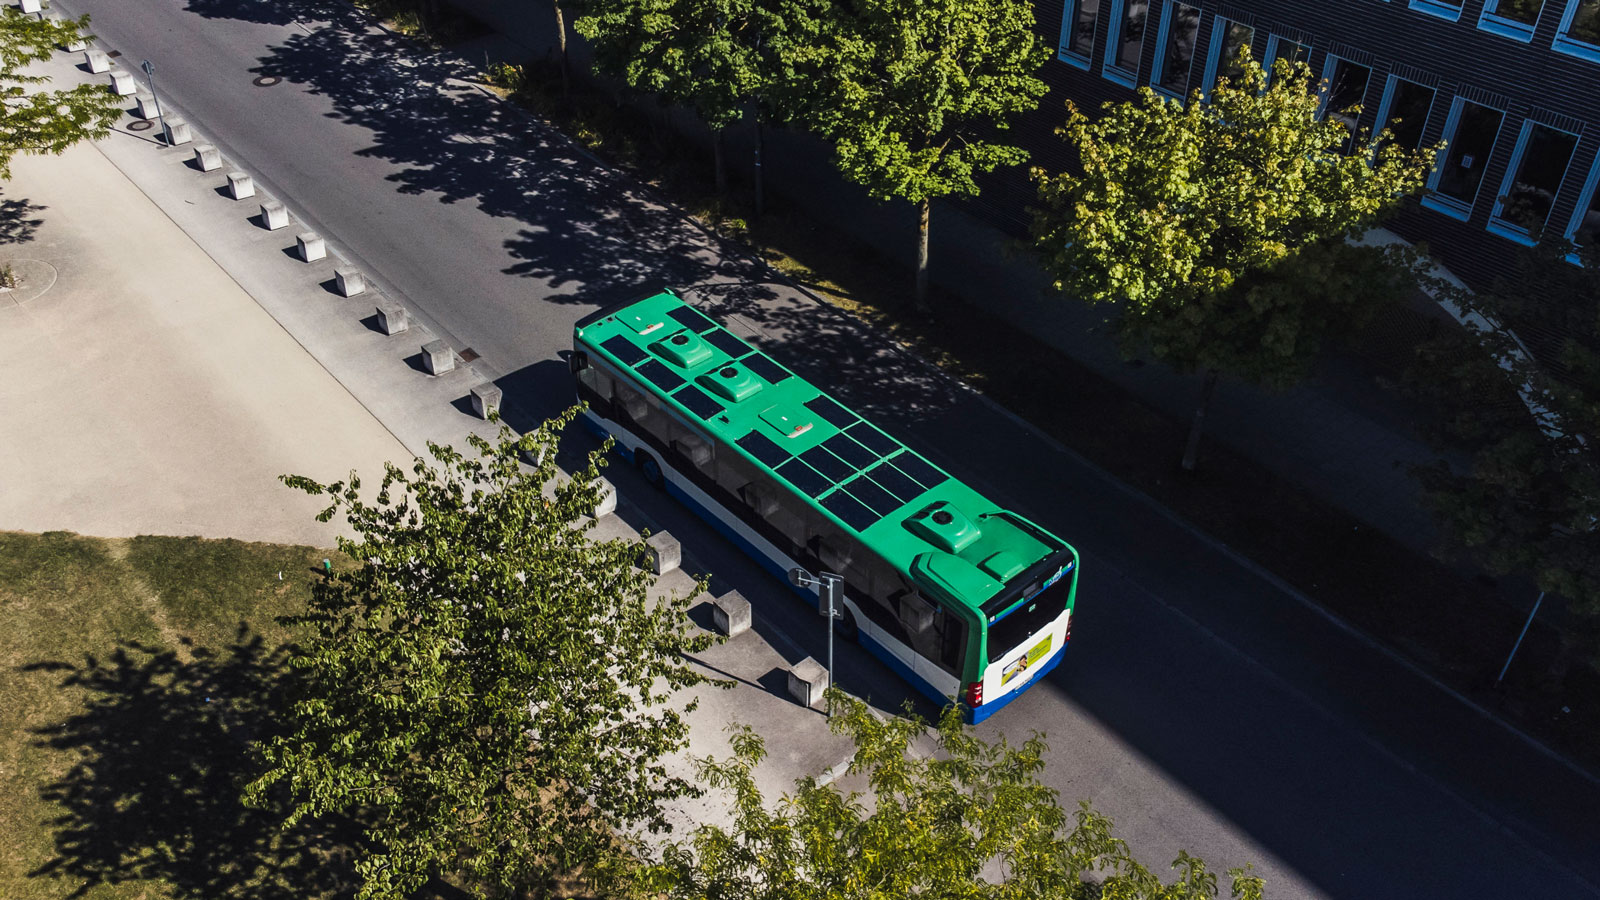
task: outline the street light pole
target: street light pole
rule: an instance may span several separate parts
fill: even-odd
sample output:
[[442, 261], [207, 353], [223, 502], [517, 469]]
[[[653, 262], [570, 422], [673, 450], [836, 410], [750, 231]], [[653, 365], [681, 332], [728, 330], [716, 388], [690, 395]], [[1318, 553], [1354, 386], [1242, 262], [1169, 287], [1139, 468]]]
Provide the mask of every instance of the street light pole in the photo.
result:
[[827, 715], [831, 718], [833, 712], [832, 689], [834, 685], [834, 620], [842, 617], [841, 595], [843, 580], [841, 575], [821, 571], [814, 576], [800, 568], [791, 568], [788, 574], [790, 582], [799, 587], [813, 587], [817, 589], [818, 599], [818, 613], [828, 618], [827, 637], [828, 641], [827, 662], [827, 682], [830, 689], [827, 706]]
[[1522, 629], [1516, 642], [1496, 679], [1497, 684], [1502, 681], [1536, 615], [1545, 596], [1545, 592], [1541, 591]]
[[149, 60], [144, 60], [141, 64], [141, 69], [146, 75], [150, 88], [157, 115], [157, 120], [160, 126], [164, 129], [164, 119], [159, 98], [154, 83], [153, 79], [155, 68]]

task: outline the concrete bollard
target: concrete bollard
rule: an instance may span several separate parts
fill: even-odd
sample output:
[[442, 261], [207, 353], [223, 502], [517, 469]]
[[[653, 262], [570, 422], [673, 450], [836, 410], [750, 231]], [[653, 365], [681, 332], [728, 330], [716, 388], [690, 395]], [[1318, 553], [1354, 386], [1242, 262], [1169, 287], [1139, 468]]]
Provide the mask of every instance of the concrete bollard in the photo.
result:
[[39, 13], [42, 9], [42, 4], [41, 0], [20, 0], [20, 11], [24, 13]]
[[174, 146], [189, 143], [193, 138], [190, 127], [184, 119], [164, 116], [164, 134], [167, 144]]
[[408, 330], [409, 324], [407, 312], [401, 305], [393, 303], [384, 303], [376, 306], [379, 328], [385, 335], [396, 335]]
[[655, 575], [663, 575], [679, 568], [681, 564], [681, 546], [678, 540], [666, 531], [651, 535], [646, 541], [649, 570]]
[[429, 374], [436, 376], [446, 374], [455, 368], [455, 353], [443, 339], [430, 342], [422, 346], [423, 359], [424, 367]]
[[87, 50], [87, 42], [79, 36], [65, 45], [64, 48], [67, 52], [80, 52]]
[[325, 239], [313, 232], [303, 232], [296, 235], [298, 254], [302, 260], [308, 263], [326, 258], [326, 250]]
[[103, 52], [92, 50], [85, 50], [85, 62], [89, 71], [94, 74], [103, 74], [108, 72], [111, 66], [109, 57]]
[[215, 146], [207, 144], [195, 146], [195, 161], [200, 171], [212, 171], [221, 167], [221, 155]]
[[712, 614], [715, 627], [723, 634], [731, 638], [750, 629], [753, 618], [750, 602], [737, 591], [731, 591], [715, 599]]
[[484, 382], [471, 387], [471, 400], [474, 411], [480, 418], [487, 419], [492, 412], [498, 411], [502, 398], [502, 389], [491, 382]]
[[227, 177], [230, 196], [237, 201], [255, 196], [255, 189], [252, 176], [241, 172], [230, 172]]
[[157, 107], [156, 98], [150, 93], [137, 93], [136, 98], [137, 109], [136, 114], [139, 118], [150, 120], [158, 118], [160, 114]]
[[269, 230], [276, 230], [287, 226], [289, 222], [288, 214], [283, 204], [279, 201], [272, 200], [264, 202], [260, 205], [261, 215], [265, 227]]
[[614, 513], [617, 507], [617, 493], [613, 485], [607, 479], [599, 478], [594, 482], [600, 494], [596, 507], [591, 514], [592, 518], [599, 519]]
[[822, 699], [828, 685], [828, 674], [822, 665], [811, 657], [807, 657], [791, 669], [788, 675], [788, 690], [792, 697], [804, 706], [813, 707]]
[[335, 274], [336, 285], [339, 295], [349, 297], [363, 293], [366, 288], [364, 277], [360, 270], [353, 268], [346, 267], [336, 269]]
[[137, 86], [131, 73], [123, 70], [112, 70], [109, 74], [111, 92], [118, 96], [131, 96], [137, 92]]

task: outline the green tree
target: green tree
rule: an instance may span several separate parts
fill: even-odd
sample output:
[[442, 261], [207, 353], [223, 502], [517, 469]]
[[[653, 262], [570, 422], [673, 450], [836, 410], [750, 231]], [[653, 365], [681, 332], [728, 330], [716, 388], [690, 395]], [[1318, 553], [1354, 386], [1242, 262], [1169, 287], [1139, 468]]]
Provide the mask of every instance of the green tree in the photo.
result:
[[[1111, 835], [1111, 821], [1082, 804], [1070, 824], [1053, 791], [1038, 782], [1045, 745], [1036, 734], [1017, 747], [977, 739], [951, 708], [931, 730], [932, 746], [912, 748], [931, 731], [913, 718], [883, 720], [858, 701], [835, 694], [840, 711], [830, 727], [855, 739], [856, 751], [846, 776], [865, 776], [869, 797], [805, 777], [777, 804], [766, 801], [752, 775], [765, 753], [761, 739], [748, 729], [734, 731], [732, 759], [698, 761], [703, 782], [733, 795], [734, 817], [731, 827], [700, 826], [688, 842], [669, 844], [660, 862], [642, 868], [639, 887], [670, 900], [836, 898], [940, 897], [1005, 900], [1112, 897], [1128, 900], [1208, 900], [1217, 896], [1216, 876], [1198, 859], [1182, 853], [1174, 866], [1180, 873], [1175, 884], [1165, 885], [1130, 855], [1125, 844]], [[1234, 869], [1231, 894], [1240, 900], [1259, 900], [1263, 883], [1245, 870]]]
[[49, 82], [49, 77], [24, 73], [25, 66], [48, 59], [57, 45], [64, 46], [86, 38], [88, 15], [75, 20], [56, 21], [28, 16], [9, 6], [0, 12], [0, 120], [0, 179], [9, 179], [11, 159], [18, 153], [60, 153], [81, 140], [105, 138], [121, 113], [120, 100], [102, 85], [81, 85], [65, 90], [44, 90], [39, 87]]
[[[1541, 590], [1565, 598], [1568, 614], [1563, 629], [1564, 661], [1579, 650], [1600, 667], [1600, 447], [1600, 277], [1600, 248], [1586, 247], [1582, 266], [1568, 264], [1565, 241], [1547, 241], [1522, 253], [1514, 270], [1481, 293], [1441, 284], [1442, 295], [1466, 314], [1467, 332], [1434, 342], [1419, 356], [1421, 374], [1409, 380], [1440, 410], [1441, 438], [1470, 454], [1470, 465], [1459, 470], [1442, 461], [1415, 470], [1427, 501], [1447, 536], [1491, 571], [1529, 576]], [[1536, 357], [1518, 339], [1513, 330], [1562, 336]]]
[[[663, 705], [674, 691], [706, 682], [683, 657], [708, 646], [709, 638], [690, 634], [684, 597], [649, 600], [650, 576], [637, 568], [644, 550], [641, 540], [590, 541], [601, 450], [569, 480], [556, 484], [557, 434], [575, 418], [575, 408], [519, 439], [503, 426], [497, 444], [472, 436], [478, 459], [430, 443], [437, 466], [419, 458], [409, 474], [390, 463], [373, 504], [362, 499], [359, 478], [328, 484], [286, 475], [288, 485], [332, 500], [319, 519], [342, 512], [358, 537], [338, 542], [354, 566], [316, 584], [307, 612], [290, 620], [304, 635], [291, 664], [300, 687], [288, 710], [288, 732], [261, 745], [265, 772], [245, 789], [253, 804], [288, 795], [287, 827], [307, 818], [341, 814], [361, 823], [366, 835], [356, 862], [364, 898], [405, 898], [432, 877], [449, 874], [494, 897], [546, 890], [557, 875], [592, 868], [608, 856], [618, 827], [664, 828], [663, 803], [698, 790], [663, 767], [662, 756], [684, 746], [687, 728], [680, 711]], [[529, 472], [519, 455], [540, 460]]]
[[1356, 331], [1386, 304], [1401, 299], [1415, 276], [1418, 253], [1348, 244], [1422, 185], [1436, 151], [1410, 151], [1386, 141], [1387, 133], [1353, 135], [1338, 119], [1323, 116], [1322, 99], [1304, 63], [1279, 61], [1271, 85], [1246, 51], [1236, 62], [1244, 74], [1235, 84], [1221, 78], [1205, 103], [1197, 90], [1186, 103], [1167, 100], [1145, 87], [1137, 100], [1113, 106], [1093, 122], [1071, 105], [1063, 134], [1077, 151], [1081, 173], [1034, 171], [1041, 203], [1034, 224], [1035, 240], [1057, 288], [1091, 304], [1117, 305], [1116, 331], [1127, 354], [1142, 350], [1182, 371], [1203, 373], [1203, 387], [1182, 465], [1193, 469], [1204, 417], [1219, 372], [1280, 389], [1302, 379], [1327, 340]]
[[833, 14], [808, 19], [815, 31], [804, 39], [797, 34], [784, 51], [794, 84], [806, 88], [810, 99], [799, 116], [800, 122], [832, 144], [840, 171], [878, 200], [903, 199], [917, 206], [919, 213], [916, 280], [916, 302], [925, 308], [928, 282], [930, 201], [954, 194], [977, 195], [975, 174], [1026, 161], [1026, 151], [994, 141], [993, 132], [1007, 128], [1007, 116], [1032, 109], [1047, 88], [1034, 74], [1048, 57], [1034, 30], [1033, 4], [1022, 0], [851, 0], [837, 5]]
[[766, 21], [773, 16], [773, 4], [749, 0], [587, 0], [587, 15], [574, 23], [575, 29], [593, 43], [595, 68], [602, 73], [623, 79], [629, 86], [657, 94], [663, 101], [690, 107], [712, 129], [717, 193], [727, 191], [722, 133], [742, 119], [747, 106], [765, 82], [767, 71], [758, 38]]

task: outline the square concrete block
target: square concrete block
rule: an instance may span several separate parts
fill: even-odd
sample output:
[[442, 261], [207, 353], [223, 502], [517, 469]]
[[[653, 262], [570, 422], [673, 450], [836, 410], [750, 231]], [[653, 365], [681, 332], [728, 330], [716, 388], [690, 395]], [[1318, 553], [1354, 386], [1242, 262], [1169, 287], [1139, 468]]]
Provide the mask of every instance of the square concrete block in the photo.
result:
[[404, 307], [394, 303], [386, 303], [376, 306], [379, 329], [386, 335], [395, 335], [406, 331], [409, 326], [408, 315]]
[[227, 177], [230, 195], [237, 201], [255, 196], [255, 189], [252, 176], [241, 172], [230, 172]]
[[85, 62], [90, 72], [96, 74], [102, 74], [108, 72], [111, 66], [110, 59], [103, 51], [85, 50]]
[[42, 9], [42, 4], [41, 0], [20, 0], [20, 11], [24, 13], [39, 13]]
[[287, 226], [289, 222], [288, 214], [283, 204], [279, 201], [272, 200], [263, 202], [260, 206], [262, 220], [267, 230], [276, 230]]
[[87, 42], [81, 38], [77, 38], [64, 45], [64, 49], [69, 52], [79, 52], [86, 51], [87, 47]]
[[353, 268], [346, 267], [336, 269], [335, 276], [337, 290], [343, 297], [350, 297], [363, 293], [366, 288], [364, 276], [360, 270]]
[[595, 485], [600, 494], [597, 506], [591, 514], [591, 518], [600, 519], [615, 512], [617, 505], [617, 493], [615, 488], [607, 479], [599, 478], [595, 480]]
[[474, 411], [479, 417], [487, 419], [492, 412], [498, 411], [502, 398], [502, 389], [491, 382], [485, 382], [472, 386], [471, 391], [471, 400]]
[[804, 706], [811, 707], [821, 701], [828, 686], [828, 674], [822, 665], [811, 657], [807, 657], [791, 669], [788, 675], [788, 689], [792, 697]]
[[110, 88], [113, 94], [120, 96], [130, 96], [136, 94], [137, 86], [131, 73], [123, 70], [114, 70], [109, 72]]
[[183, 119], [169, 116], [164, 118], [164, 135], [167, 143], [174, 146], [192, 142], [193, 136], [189, 124]]
[[155, 97], [148, 93], [138, 93], [136, 97], [137, 108], [136, 115], [140, 118], [148, 120], [159, 118], [159, 113]]
[[444, 340], [436, 340], [421, 346], [424, 366], [428, 373], [435, 376], [447, 373], [454, 369], [456, 358], [454, 352]]
[[195, 162], [201, 171], [212, 171], [221, 167], [221, 155], [215, 146], [207, 144], [196, 145], [195, 152]]
[[718, 631], [729, 637], [733, 637], [750, 629], [753, 617], [750, 602], [737, 591], [731, 591], [715, 599], [712, 612], [713, 621]]
[[313, 232], [303, 232], [296, 235], [298, 255], [306, 262], [310, 262], [326, 258], [326, 250], [325, 239]]
[[678, 569], [681, 564], [681, 546], [678, 540], [667, 532], [661, 532], [648, 537], [646, 543], [649, 570], [656, 575], [662, 575]]

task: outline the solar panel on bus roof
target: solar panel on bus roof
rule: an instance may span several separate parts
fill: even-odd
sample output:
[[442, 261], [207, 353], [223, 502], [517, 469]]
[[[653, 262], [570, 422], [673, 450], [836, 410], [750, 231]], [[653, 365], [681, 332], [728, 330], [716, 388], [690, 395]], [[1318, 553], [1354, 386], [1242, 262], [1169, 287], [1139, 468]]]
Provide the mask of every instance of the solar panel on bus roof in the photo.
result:
[[693, 385], [687, 385], [672, 396], [701, 419], [708, 419], [724, 411], [725, 407], [710, 396]]
[[880, 517], [887, 515], [903, 504], [891, 494], [865, 476], [858, 476], [843, 487], [875, 512]]
[[716, 323], [690, 306], [680, 306], [669, 311], [668, 315], [681, 325], [698, 333], [703, 333], [711, 329], [717, 328]]
[[764, 435], [757, 431], [752, 431], [735, 442], [757, 459], [770, 468], [775, 468], [789, 457], [789, 454]]
[[775, 385], [791, 377], [792, 373], [780, 367], [768, 358], [758, 353], [744, 358], [741, 361], [745, 366], [769, 383]]
[[632, 366], [649, 357], [646, 352], [621, 335], [617, 335], [603, 342], [601, 346], [625, 365]]
[[732, 334], [719, 328], [704, 335], [705, 339], [715, 347], [730, 356], [736, 358], [750, 352], [750, 348], [741, 340]]
[[826, 395], [820, 395], [804, 403], [807, 407], [837, 428], [844, 428], [857, 420], [858, 416], [846, 409]]
[[933, 488], [947, 480], [948, 476], [913, 453], [908, 451], [894, 457], [891, 461], [896, 467], [926, 488]]
[[843, 490], [836, 490], [820, 501], [822, 506], [830, 511], [848, 526], [859, 532], [865, 530], [882, 517]]
[[794, 458], [776, 468], [777, 474], [796, 488], [812, 498], [816, 498], [833, 486], [830, 481], [800, 459]]
[[833, 482], [839, 482], [849, 477], [854, 472], [854, 468], [827, 451], [824, 446], [818, 445], [806, 451], [799, 456]]
[[870, 449], [878, 456], [888, 456], [901, 448], [901, 444], [896, 440], [868, 423], [863, 421], [847, 429], [846, 433]]
[[664, 391], [670, 392], [685, 384], [684, 379], [658, 360], [653, 360], [635, 366], [635, 371], [649, 380]]
[[875, 482], [892, 493], [902, 502], [909, 502], [924, 492], [923, 488], [888, 462], [885, 462], [866, 472]]
[[830, 451], [853, 467], [859, 469], [864, 468], [877, 460], [878, 455], [843, 433], [839, 433], [828, 439], [823, 444]]

